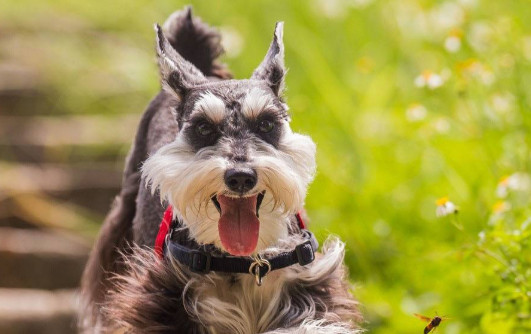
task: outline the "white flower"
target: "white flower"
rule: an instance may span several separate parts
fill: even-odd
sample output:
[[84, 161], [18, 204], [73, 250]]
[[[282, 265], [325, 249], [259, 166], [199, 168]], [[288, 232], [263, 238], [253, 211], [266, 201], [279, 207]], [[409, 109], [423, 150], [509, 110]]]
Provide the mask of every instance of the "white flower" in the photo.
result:
[[330, 19], [342, 19], [348, 14], [350, 9], [362, 9], [370, 5], [374, 0], [314, 0], [314, 5], [312, 6], [318, 15], [322, 15]]
[[461, 46], [461, 40], [458, 36], [452, 35], [446, 38], [444, 43], [445, 49], [449, 52], [454, 53], [460, 50]]
[[436, 216], [438, 217], [442, 217], [458, 213], [458, 208], [453, 202], [449, 201], [448, 197], [441, 197], [443, 198], [439, 198], [436, 202], [437, 206], [436, 211]]
[[531, 187], [531, 179], [529, 175], [521, 172], [518, 172], [501, 178], [498, 184], [496, 191], [497, 196], [501, 198], [505, 198], [509, 193], [509, 191], [528, 191]]
[[432, 24], [441, 30], [453, 28], [460, 26], [464, 21], [465, 17], [465, 13], [462, 7], [457, 4], [452, 2], [444, 2], [429, 12]]
[[494, 204], [492, 208], [492, 212], [497, 215], [499, 215], [509, 210], [510, 210], [511, 206], [510, 203], [506, 202], [507, 201], [500, 200]]
[[457, 65], [461, 72], [470, 78], [475, 79], [481, 82], [486, 85], [491, 85], [496, 79], [494, 74], [489, 68], [479, 61], [475, 59], [469, 59]]
[[484, 84], [488, 86], [494, 83], [495, 79], [495, 76], [493, 72], [489, 70], [486, 70], [481, 73], [480, 79], [483, 83]]
[[422, 105], [417, 103], [409, 106], [406, 111], [406, 117], [408, 121], [413, 122], [417, 122], [422, 120], [426, 118], [427, 113], [427, 109]]
[[498, 94], [494, 94], [491, 98], [491, 104], [494, 110], [502, 114], [504, 114], [512, 110], [513, 108], [514, 101], [515, 99], [513, 94], [509, 93], [502, 94], [496, 93]]
[[225, 52], [229, 58], [233, 58], [239, 55], [242, 50], [244, 42], [241, 34], [237, 30], [232, 27], [228, 26], [224, 26], [219, 29], [221, 34]]
[[450, 124], [448, 120], [444, 118], [440, 118], [433, 122], [433, 125], [435, 129], [437, 132], [442, 134], [447, 133], [450, 129]]
[[444, 81], [441, 75], [435, 73], [430, 71], [425, 71], [415, 78], [414, 82], [415, 86], [419, 87], [419, 88], [423, 87], [427, 87], [432, 90], [437, 88], [443, 85]]
[[342, 0], [314, 0], [314, 8], [318, 14], [322, 15], [330, 19], [342, 18], [346, 15], [347, 11], [347, 5], [346, 1]]
[[491, 43], [492, 38], [493, 34], [493, 29], [489, 23], [485, 22], [477, 22], [472, 24], [469, 30], [467, 37], [468, 42], [476, 52], [483, 52], [487, 50], [493, 43]]
[[479, 0], [458, 0], [458, 3], [462, 6], [466, 8], [473, 8], [477, 7]]

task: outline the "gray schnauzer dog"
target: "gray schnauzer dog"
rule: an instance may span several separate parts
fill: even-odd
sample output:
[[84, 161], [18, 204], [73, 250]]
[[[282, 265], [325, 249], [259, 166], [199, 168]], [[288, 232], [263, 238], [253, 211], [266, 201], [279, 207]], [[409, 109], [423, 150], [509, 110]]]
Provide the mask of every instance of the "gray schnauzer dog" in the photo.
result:
[[318, 254], [315, 238], [305, 227], [301, 214], [308, 186], [315, 173], [315, 146], [310, 137], [291, 131], [287, 104], [282, 97], [286, 70], [284, 66], [283, 23], [277, 23], [271, 45], [264, 59], [248, 80], [233, 80], [225, 67], [216, 60], [223, 51], [218, 32], [197, 18], [192, 18], [191, 8], [170, 15], [163, 27], [156, 26], [156, 45], [162, 88], [143, 115], [125, 167], [122, 189], [105, 221], [82, 278], [82, 309], [79, 326], [87, 333], [115, 332], [126, 333], [325, 333], [329, 334], [360, 333], [361, 318], [356, 301], [350, 296], [344, 263], [344, 244], [336, 238], [328, 238]]

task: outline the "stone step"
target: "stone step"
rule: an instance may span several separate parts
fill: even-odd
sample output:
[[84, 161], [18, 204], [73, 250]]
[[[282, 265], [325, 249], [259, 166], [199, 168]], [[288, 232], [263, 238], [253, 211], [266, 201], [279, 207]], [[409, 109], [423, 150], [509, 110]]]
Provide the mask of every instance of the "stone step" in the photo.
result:
[[36, 145], [47, 146], [74, 145], [115, 144], [120, 143], [129, 145], [132, 141], [137, 126], [140, 118], [140, 114], [116, 114], [114, 115], [72, 115], [50, 116], [4, 116], [0, 115], [0, 144], [5, 145]]
[[[0, 115], [20, 114], [48, 113], [54, 109], [54, 105], [46, 95], [46, 93], [40, 89], [39, 76], [35, 70], [28, 67], [22, 66], [12, 63], [6, 62], [6, 59], [1, 59], [4, 61], [0, 65]], [[1, 49], [3, 42], [0, 46]]]
[[76, 316], [77, 294], [75, 290], [60, 290], [52, 291], [28, 289], [10, 289], [0, 288], [0, 333], [5, 334], [24, 334], [28, 333], [51, 334], [59, 334], [76, 333]]
[[0, 281], [0, 287], [7, 288], [65, 289], [77, 287], [90, 249], [89, 242], [71, 234], [49, 230], [39, 230], [8, 228], [0, 228], [0, 266], [1, 270]]
[[20, 164], [0, 162], [0, 202], [5, 201], [7, 197], [15, 198], [28, 194], [45, 194], [57, 201], [59, 205], [70, 203], [94, 213], [100, 218], [106, 214], [114, 198], [118, 193], [121, 187], [122, 171], [121, 164], [106, 162], [75, 164], [53, 164], [49, 163], [35, 164]]
[[92, 189], [109, 188], [114, 189], [120, 187], [122, 174], [121, 167], [114, 163], [105, 163], [79, 164], [75, 165], [69, 164], [53, 164], [49, 163], [37, 164], [21, 164], [0, 162], [0, 187], [5, 191], [13, 193], [22, 192], [58, 192], [76, 189]]
[[47, 145], [44, 143], [40, 144], [36, 143], [32, 144], [20, 144], [0, 143], [0, 156], [3, 161], [13, 163], [41, 163], [45, 162], [50, 163], [69, 164], [73, 165], [83, 163], [89, 164], [94, 163], [111, 162], [121, 166], [130, 147], [130, 143], [108, 143], [84, 145], [69, 144], [53, 146]]
[[[75, 198], [61, 199], [58, 196], [72, 196], [76, 194], [72, 191], [55, 195], [36, 192], [34, 193], [12, 193], [2, 197], [0, 192], [0, 227], [31, 228], [39, 228], [47, 230], [58, 230], [75, 235], [83, 237], [87, 240], [94, 240], [105, 214], [109, 208], [112, 196], [110, 192], [106, 196], [102, 196], [102, 189], [95, 189], [95, 192], [90, 191], [78, 190], [78, 194], [80, 198], [84, 198], [87, 205], [79, 205], [75, 203]], [[92, 208], [99, 203], [100, 208]], [[83, 197], [84, 193], [88, 198]]]

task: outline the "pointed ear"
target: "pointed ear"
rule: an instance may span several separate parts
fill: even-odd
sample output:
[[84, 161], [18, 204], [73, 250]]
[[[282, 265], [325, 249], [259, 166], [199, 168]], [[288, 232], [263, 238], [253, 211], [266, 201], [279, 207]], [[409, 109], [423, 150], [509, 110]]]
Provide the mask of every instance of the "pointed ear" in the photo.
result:
[[281, 96], [284, 86], [284, 78], [286, 71], [284, 64], [283, 26], [283, 22], [278, 22], [276, 25], [272, 43], [263, 61], [254, 72], [251, 79], [265, 80], [277, 96]]
[[195, 86], [208, 81], [199, 69], [183, 58], [171, 45], [165, 36], [161, 27], [157, 24], [155, 25], [158, 61], [162, 85], [163, 89], [175, 96], [180, 100], [186, 92], [188, 90]]

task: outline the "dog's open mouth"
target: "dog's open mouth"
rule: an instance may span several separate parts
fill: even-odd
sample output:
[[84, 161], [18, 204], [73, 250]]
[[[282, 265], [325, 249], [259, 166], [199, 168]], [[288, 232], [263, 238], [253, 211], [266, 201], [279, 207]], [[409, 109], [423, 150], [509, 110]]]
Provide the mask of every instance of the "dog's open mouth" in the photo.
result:
[[265, 191], [252, 196], [244, 197], [230, 197], [220, 194], [212, 197], [213, 202], [220, 214], [220, 218], [218, 222], [219, 237], [223, 246], [230, 254], [238, 256], [244, 256], [252, 254], [256, 247], [258, 242], [260, 221], [259, 220], [259, 210]]

